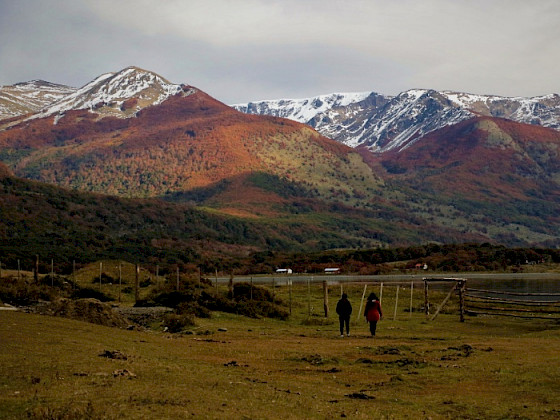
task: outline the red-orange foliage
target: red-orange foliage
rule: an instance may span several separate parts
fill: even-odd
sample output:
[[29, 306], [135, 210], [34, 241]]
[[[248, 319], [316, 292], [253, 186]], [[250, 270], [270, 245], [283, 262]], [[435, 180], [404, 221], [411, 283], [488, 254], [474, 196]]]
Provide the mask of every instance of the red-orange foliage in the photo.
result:
[[[429, 187], [446, 194], [462, 196], [468, 198], [479, 198], [483, 190], [486, 200], [497, 201], [513, 198], [525, 200], [527, 191], [534, 189], [540, 190], [539, 183], [546, 179], [546, 174], [560, 171], [560, 156], [558, 150], [560, 143], [560, 132], [551, 129], [490, 117], [478, 117], [429, 134], [419, 143], [399, 152], [389, 152], [378, 156], [372, 155], [368, 158], [374, 167], [385, 167], [389, 178], [412, 180], [420, 187]], [[490, 133], [481, 127], [483, 121], [490, 121], [500, 129]], [[504, 140], [504, 144], [495, 145], [488, 141], [491, 135]]]
[[[152, 196], [204, 186], [244, 173], [266, 169], [281, 174], [285, 166], [280, 160], [273, 166], [263, 161], [262, 156], [267, 155], [270, 161], [274, 161], [272, 144], [284, 144], [289, 139], [295, 138], [305, 144], [300, 146], [302, 153], [310, 153], [312, 143], [336, 160], [347, 155], [351, 149], [319, 135], [304, 125], [283, 119], [242, 114], [200, 91], [189, 96], [174, 96], [157, 106], [145, 108], [137, 114], [137, 118], [122, 119], [111, 117], [100, 118], [87, 110], [69, 112], [54, 124], [54, 118], [31, 120], [9, 130], [0, 133], [0, 147], [10, 150], [25, 150], [28, 156], [9, 162], [19, 175], [75, 188], [133, 196], [137, 195]], [[132, 99], [123, 106], [135, 106]]]

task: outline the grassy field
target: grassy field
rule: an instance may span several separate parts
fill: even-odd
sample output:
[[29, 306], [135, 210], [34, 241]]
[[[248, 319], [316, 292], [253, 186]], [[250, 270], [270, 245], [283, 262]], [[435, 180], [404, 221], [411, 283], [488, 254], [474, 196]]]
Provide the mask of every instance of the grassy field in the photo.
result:
[[[306, 285], [294, 285], [291, 318], [287, 321], [248, 318], [216, 311], [210, 319], [197, 319], [197, 326], [186, 333], [172, 335], [159, 330], [142, 331], [117, 329], [67, 319], [0, 310], [0, 418], [28, 418], [51, 419], [91, 418], [319, 418], [437, 419], [444, 418], [483, 419], [560, 418], [560, 362], [560, 324], [551, 321], [477, 317], [460, 324], [454, 303], [433, 321], [428, 321], [419, 309], [422, 298], [421, 290], [415, 291], [412, 314], [409, 310], [410, 290], [401, 291], [401, 306], [394, 312], [395, 291], [388, 287], [383, 291], [385, 319], [380, 322], [376, 339], [369, 338], [367, 325], [357, 315], [363, 286], [346, 287], [355, 309], [350, 337], [340, 338], [334, 308], [340, 290], [333, 286], [329, 295], [330, 317], [324, 318], [321, 286], [314, 285], [314, 293], [308, 299]], [[288, 308], [289, 291], [286, 285], [275, 288], [276, 297]], [[443, 300], [436, 293], [434, 300]]]

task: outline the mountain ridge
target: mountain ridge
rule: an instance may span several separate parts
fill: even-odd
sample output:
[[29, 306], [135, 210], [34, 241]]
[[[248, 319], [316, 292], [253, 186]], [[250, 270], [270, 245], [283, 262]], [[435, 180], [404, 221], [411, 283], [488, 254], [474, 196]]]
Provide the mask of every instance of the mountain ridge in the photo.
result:
[[[298, 100], [274, 100], [232, 105], [242, 112], [264, 115], [278, 115], [303, 122], [313, 127], [322, 134], [352, 147], [366, 147], [374, 153], [382, 153], [392, 150], [402, 150], [432, 131], [451, 125], [478, 115], [494, 116], [528, 124], [540, 125], [560, 130], [560, 95], [552, 94], [529, 98], [471, 94], [449, 91], [437, 91], [429, 89], [411, 89], [394, 96], [386, 96], [374, 92], [354, 94], [339, 93]], [[333, 98], [347, 98], [346, 103], [336, 102]], [[313, 105], [318, 103], [333, 105], [319, 107]]]
[[0, 120], [17, 117], [37, 112], [49, 105], [59, 100], [76, 91], [76, 88], [40, 80], [31, 80], [33, 81], [17, 83], [12, 86], [0, 86]]
[[[163, 100], [134, 112], [134, 118], [121, 118], [105, 111], [105, 98], [102, 107], [84, 106], [92, 102], [72, 96], [70, 110], [64, 111], [64, 117], [51, 112], [54, 108], [60, 110], [69, 100], [61, 100], [47, 112], [26, 119], [8, 130], [0, 131], [0, 157], [16, 175], [72, 188], [129, 196], [153, 196], [170, 194], [213, 184], [225, 178], [256, 171], [269, 171], [309, 185], [309, 189], [316, 189], [320, 195], [333, 199], [338, 195], [351, 197], [379, 182], [357, 152], [346, 146], [321, 136], [306, 125], [284, 119], [243, 114], [189, 85], [173, 85], [176, 89]], [[103, 75], [79, 90], [89, 98], [89, 92], [107, 92], [106, 88], [100, 87], [100, 81], [111, 81], [111, 76]], [[343, 184], [336, 178], [345, 173], [348, 181]], [[127, 101], [143, 94], [143, 90], [137, 90]], [[351, 178], [352, 171], [360, 174], [361, 180]], [[336, 165], [338, 173], [333, 172], [331, 165]]]
[[[190, 203], [223, 216], [258, 222], [269, 237], [257, 240], [261, 245], [279, 240], [265, 226], [288, 230], [293, 237], [285, 243], [317, 249], [425, 242], [494, 241], [511, 245], [560, 245], [560, 179], [559, 134], [556, 130], [484, 115], [484, 100], [426, 90], [411, 90], [390, 99], [379, 94], [339, 95], [306, 103], [314, 113], [311, 123], [345, 134], [377, 132], [375, 140], [350, 146], [323, 136], [308, 125], [275, 116], [245, 114], [228, 106], [199, 89], [186, 84], [174, 85], [154, 74], [137, 68], [129, 68], [100, 76], [79, 90], [81, 94], [57, 101], [40, 116], [15, 118], [0, 133], [0, 159], [14, 175], [72, 189], [138, 199], [162, 198], [175, 203]], [[494, 112], [525, 114], [525, 110], [538, 109], [543, 121], [552, 121], [543, 110], [554, 116], [555, 95], [543, 99], [551, 102], [547, 106], [505, 104], [495, 100], [488, 101]], [[477, 113], [466, 111], [455, 103], [460, 100], [477, 106]], [[387, 117], [383, 122], [376, 117], [381, 113]], [[292, 104], [292, 111], [302, 104]]]

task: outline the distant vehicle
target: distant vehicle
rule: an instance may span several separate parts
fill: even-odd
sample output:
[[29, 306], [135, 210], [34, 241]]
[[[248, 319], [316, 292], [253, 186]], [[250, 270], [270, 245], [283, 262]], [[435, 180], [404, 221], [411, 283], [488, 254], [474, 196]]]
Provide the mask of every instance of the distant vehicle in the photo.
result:
[[281, 274], [292, 274], [292, 269], [288, 268], [286, 269], [278, 269], [277, 268], [276, 273]]

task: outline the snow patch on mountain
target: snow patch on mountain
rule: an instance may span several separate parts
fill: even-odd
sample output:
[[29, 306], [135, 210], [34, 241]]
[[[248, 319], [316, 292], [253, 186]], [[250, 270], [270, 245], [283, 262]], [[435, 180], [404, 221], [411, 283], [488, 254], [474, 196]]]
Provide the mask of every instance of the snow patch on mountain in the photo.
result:
[[460, 107], [471, 111], [475, 113], [484, 115], [504, 118], [523, 123], [543, 126], [556, 129], [560, 129], [560, 96], [557, 94], [552, 94], [528, 98], [520, 97], [503, 97], [491, 95], [478, 95], [445, 91], [441, 93], [455, 104]]
[[381, 95], [374, 92], [354, 94], [339, 93], [298, 100], [272, 100], [233, 105], [237, 109], [245, 113], [271, 115], [287, 118], [311, 125], [322, 134], [352, 147], [366, 147], [373, 152], [379, 153], [391, 150], [403, 150], [430, 132], [455, 124], [478, 115], [484, 115], [509, 119], [523, 123], [540, 125], [560, 130], [560, 96], [554, 94], [530, 98], [512, 97], [514, 98], [447, 91], [442, 92], [426, 89], [412, 89], [393, 97]]
[[244, 113], [268, 115], [285, 118], [304, 123], [308, 123], [319, 114], [323, 113], [334, 108], [348, 106], [353, 103], [358, 102], [366, 98], [371, 93], [367, 92], [359, 93], [335, 93], [327, 95], [322, 95], [311, 98], [299, 99], [264, 100], [245, 104], [234, 104], [232, 107]]
[[52, 83], [40, 80], [33, 80], [33, 81], [18, 83], [14, 85], [0, 87], [0, 120], [7, 118], [11, 118], [16, 117], [30, 113], [37, 112], [76, 91], [76, 88]]
[[[73, 110], [87, 109], [102, 115], [111, 115], [123, 118], [134, 116], [140, 110], [147, 106], [158, 105], [171, 96], [176, 95], [182, 92], [182, 86], [170, 83], [159, 75], [133, 67], [129, 67], [117, 73], [108, 73], [100, 76], [61, 100], [46, 108], [31, 118], [43, 118], [57, 114], [61, 115], [68, 111]], [[136, 100], [129, 106], [125, 103], [130, 100]]]

